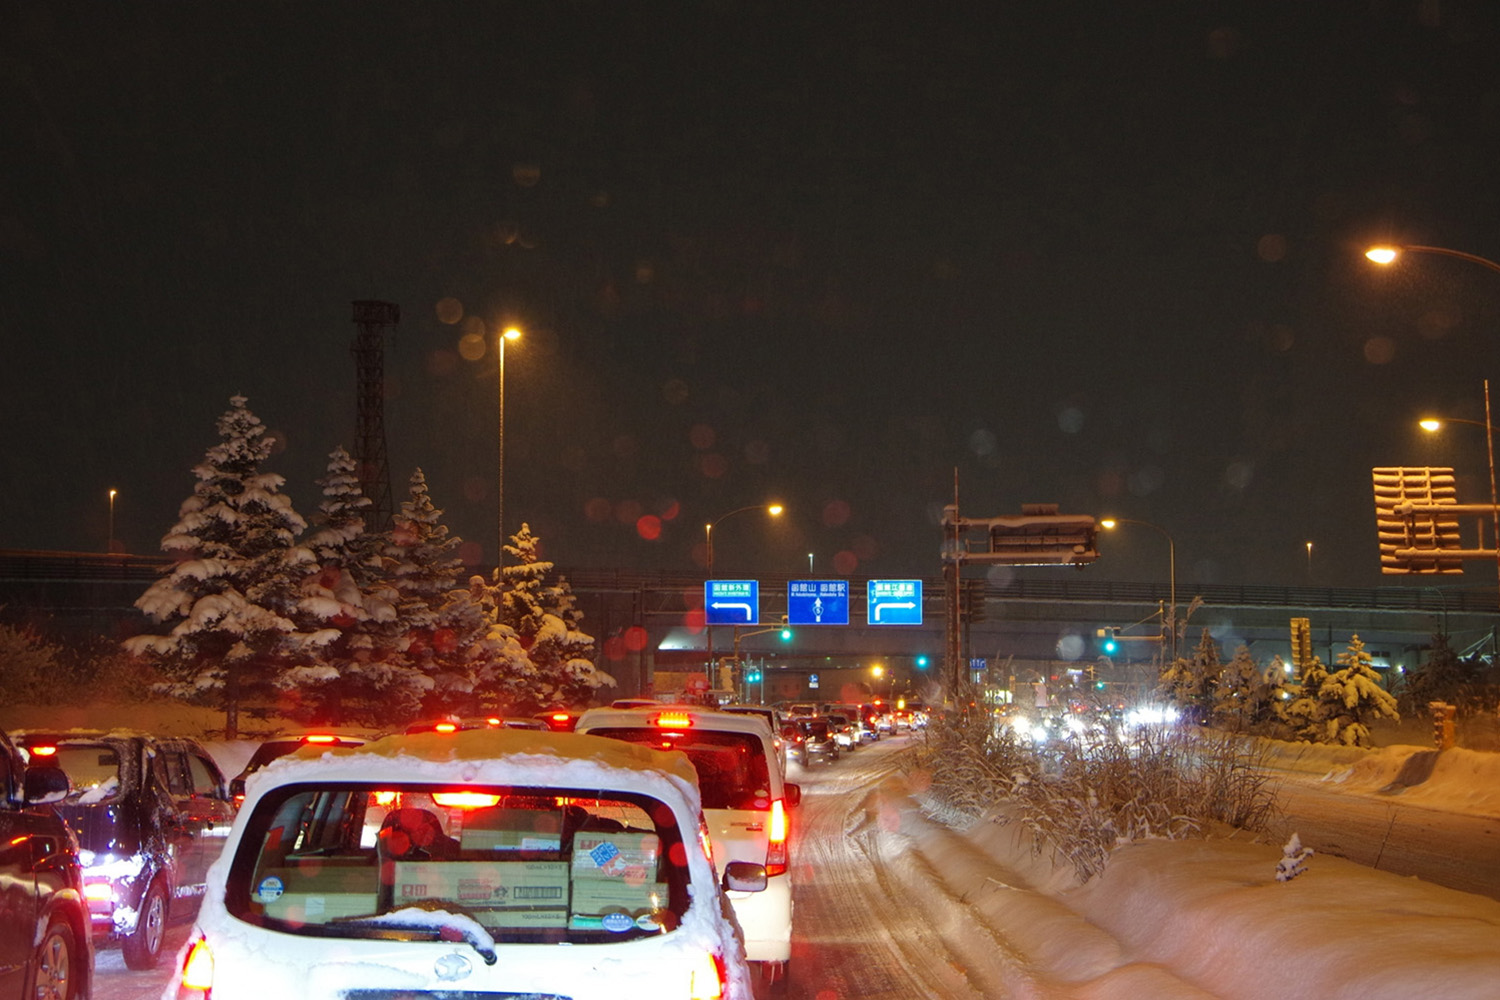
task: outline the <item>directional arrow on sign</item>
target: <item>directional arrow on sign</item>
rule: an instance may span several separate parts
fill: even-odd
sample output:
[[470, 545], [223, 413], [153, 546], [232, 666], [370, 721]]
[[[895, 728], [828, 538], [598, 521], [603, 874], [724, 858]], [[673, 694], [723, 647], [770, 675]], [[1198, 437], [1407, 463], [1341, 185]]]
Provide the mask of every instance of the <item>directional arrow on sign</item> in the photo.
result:
[[752, 619], [752, 608], [748, 603], [736, 602], [713, 602], [709, 606], [716, 611], [739, 610], [743, 612], [745, 619], [748, 624]]
[[910, 610], [916, 607], [915, 602], [907, 601], [905, 602], [877, 602], [874, 606], [874, 612], [873, 619], [878, 622], [881, 618], [883, 613], [886, 609], [893, 609]]

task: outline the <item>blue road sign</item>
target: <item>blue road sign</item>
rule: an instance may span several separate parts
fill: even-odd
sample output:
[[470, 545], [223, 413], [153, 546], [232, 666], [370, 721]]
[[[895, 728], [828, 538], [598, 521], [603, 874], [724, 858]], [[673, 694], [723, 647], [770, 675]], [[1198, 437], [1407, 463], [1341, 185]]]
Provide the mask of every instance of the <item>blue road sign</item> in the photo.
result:
[[788, 584], [788, 625], [849, 625], [849, 585], [847, 580], [790, 580]]
[[705, 599], [704, 603], [707, 625], [752, 625], [759, 624], [758, 580], [707, 580], [705, 584]]
[[922, 625], [922, 580], [870, 580], [867, 585], [867, 624], [872, 625]]

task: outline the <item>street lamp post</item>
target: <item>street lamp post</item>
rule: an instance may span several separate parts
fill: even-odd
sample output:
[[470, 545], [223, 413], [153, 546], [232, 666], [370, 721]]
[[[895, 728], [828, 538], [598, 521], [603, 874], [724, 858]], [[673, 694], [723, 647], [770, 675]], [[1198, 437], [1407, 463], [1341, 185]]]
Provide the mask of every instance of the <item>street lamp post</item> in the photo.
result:
[[111, 488], [108, 492], [108, 529], [107, 552], [112, 554], [114, 551], [115, 540], [114, 523], [114, 516], [115, 502], [118, 491], [117, 489]]
[[1440, 430], [1444, 423], [1460, 423], [1484, 428], [1486, 433], [1487, 456], [1491, 497], [1492, 529], [1492, 545], [1496, 554], [1497, 584], [1497, 592], [1500, 592], [1500, 496], [1497, 491], [1493, 437], [1495, 429], [1492, 422], [1488, 378], [1483, 383], [1485, 418], [1483, 422], [1456, 418], [1428, 418], [1420, 421], [1419, 426], [1430, 433]]
[[[764, 510], [772, 517], [780, 516], [784, 509], [779, 503], [747, 505], [727, 512], [705, 525], [705, 536], [707, 575], [707, 581], [714, 580], [714, 529], [723, 521], [738, 514], [754, 510]], [[706, 643], [711, 684], [712, 680], [711, 673], [716, 665], [712, 623], [705, 621]], [[705, 615], [707, 619], [708, 609], [705, 603]], [[705, 599], [707, 596], [707, 587], [705, 587]]]
[[1156, 524], [1140, 520], [1123, 518], [1106, 518], [1099, 521], [1101, 527], [1112, 530], [1119, 524], [1136, 524], [1150, 528], [1160, 533], [1167, 539], [1169, 547], [1169, 609], [1167, 615], [1167, 622], [1169, 633], [1169, 653], [1171, 662], [1175, 662], [1177, 654], [1176, 588], [1175, 557], [1175, 541], [1168, 531]]
[[[1475, 254], [1443, 247], [1420, 245], [1409, 245], [1395, 246], [1386, 245], [1371, 247], [1364, 255], [1373, 262], [1384, 265], [1394, 263], [1402, 253], [1408, 252], [1432, 254], [1457, 258], [1500, 274], [1500, 263]], [[1488, 379], [1484, 383], [1485, 418], [1483, 425], [1486, 431], [1491, 497], [1492, 521], [1492, 538], [1496, 552], [1497, 586], [1500, 586], [1500, 496], [1497, 496], [1494, 456], [1493, 435], [1494, 430], [1490, 407]], [[1478, 423], [1474, 421], [1454, 420], [1450, 422]]]
[[505, 461], [504, 457], [505, 441], [505, 418], [504, 395], [505, 371], [505, 341], [516, 340], [521, 336], [521, 330], [511, 325], [497, 335], [498, 375], [498, 440], [497, 526], [498, 531], [497, 560], [495, 574], [496, 583], [500, 582], [506, 536], [504, 525], [504, 517]]

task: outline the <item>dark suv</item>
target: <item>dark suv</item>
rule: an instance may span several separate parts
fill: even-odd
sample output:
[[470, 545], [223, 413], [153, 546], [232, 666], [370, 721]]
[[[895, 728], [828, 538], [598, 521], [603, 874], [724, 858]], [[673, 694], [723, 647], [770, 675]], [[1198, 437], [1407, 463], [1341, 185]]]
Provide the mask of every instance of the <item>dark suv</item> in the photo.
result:
[[52, 733], [32, 730], [15, 734], [16, 742], [30, 754], [32, 767], [45, 762], [61, 767], [71, 781], [72, 791], [55, 808], [77, 836], [84, 869], [84, 884], [95, 937], [120, 941], [125, 965], [136, 970], [154, 968], [160, 956], [173, 899], [201, 895], [209, 865], [218, 857], [235, 813], [224, 776], [207, 751], [191, 738], [160, 738], [128, 731]]
[[30, 767], [4, 732], [0, 730], [0, 1000], [43, 998], [78, 1000], [89, 996], [92, 976], [92, 945], [77, 842], [65, 825], [47, 804], [61, 800], [68, 792], [68, 778], [58, 767], [43, 765]]

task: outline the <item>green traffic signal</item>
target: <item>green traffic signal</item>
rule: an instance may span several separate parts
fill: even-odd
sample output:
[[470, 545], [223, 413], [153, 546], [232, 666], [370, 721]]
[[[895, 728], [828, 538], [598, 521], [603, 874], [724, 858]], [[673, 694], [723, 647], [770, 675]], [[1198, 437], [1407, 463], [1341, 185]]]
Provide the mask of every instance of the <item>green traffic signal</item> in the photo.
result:
[[918, 669], [926, 669], [929, 664], [929, 658], [925, 655], [918, 655], [915, 660], [915, 664]]
[[1114, 628], [1103, 628], [1102, 633], [1103, 637], [1102, 648], [1106, 654], [1113, 654], [1118, 651], [1118, 643]]

